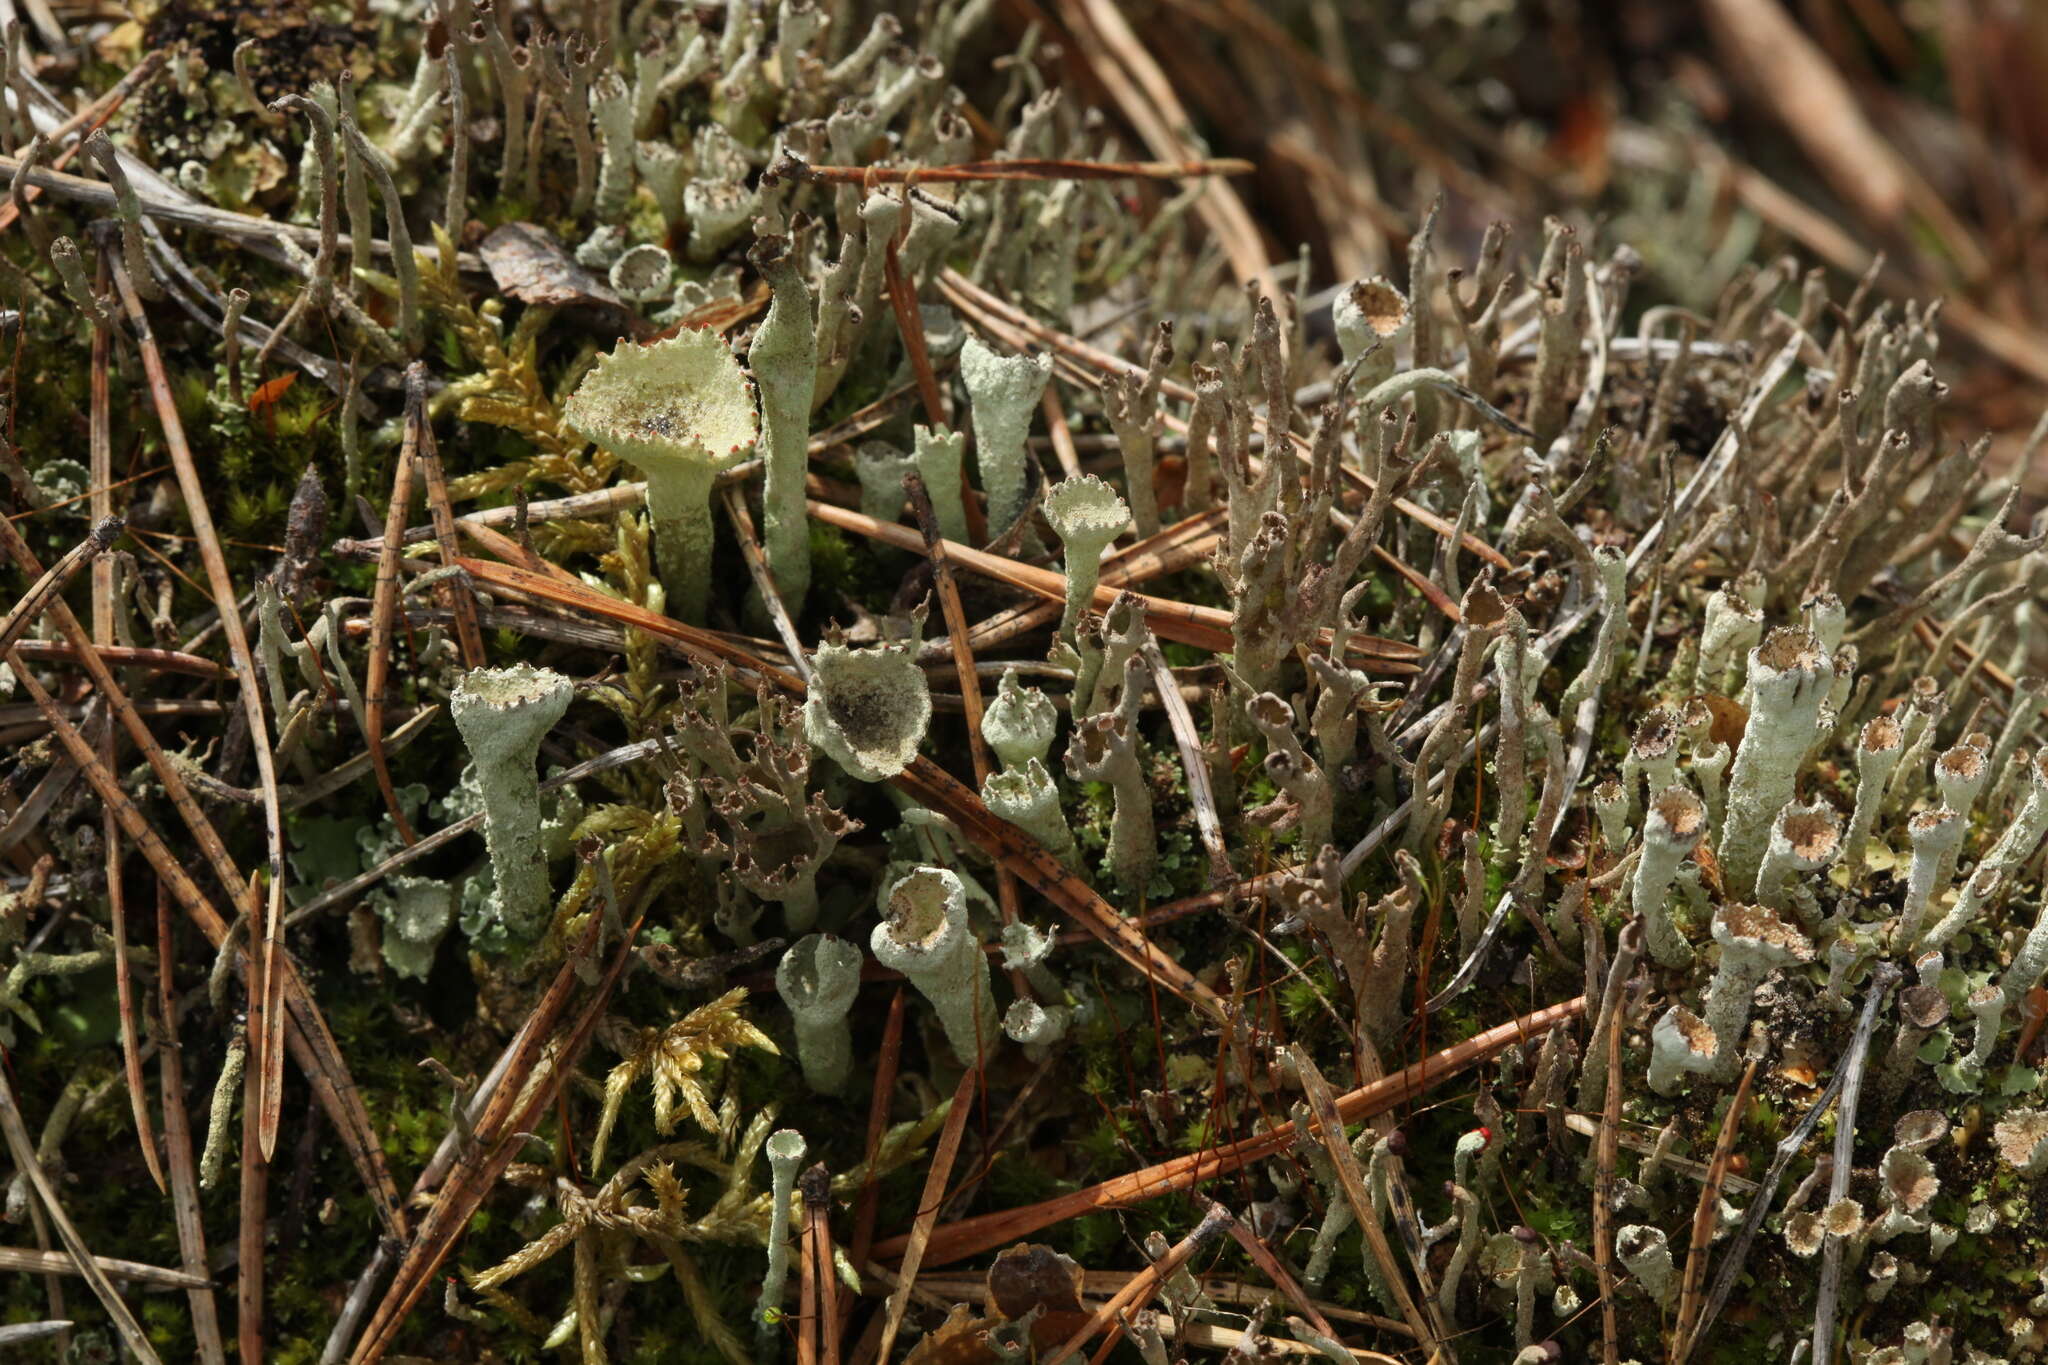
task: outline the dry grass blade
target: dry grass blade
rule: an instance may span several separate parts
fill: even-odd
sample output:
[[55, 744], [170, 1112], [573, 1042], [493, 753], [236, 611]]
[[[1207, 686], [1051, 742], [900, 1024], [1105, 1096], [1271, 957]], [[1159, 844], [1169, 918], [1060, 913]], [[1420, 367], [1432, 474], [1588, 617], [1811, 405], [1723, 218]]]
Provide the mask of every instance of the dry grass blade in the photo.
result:
[[[242, 1124], [239, 1159], [237, 1270], [237, 1335], [241, 1360], [265, 1360], [264, 1286], [267, 1265], [266, 1236], [270, 1166], [261, 1149], [261, 1117], [266, 1097], [258, 1068], [252, 1065], [244, 1071]], [[255, 1020], [252, 1014], [251, 1035], [255, 1033]]]
[[[175, 650], [110, 644], [96, 646], [96, 653], [110, 666], [144, 671], [169, 673], [217, 681], [231, 678], [231, 671], [209, 659]], [[22, 639], [11, 643], [25, 659], [45, 661], [77, 661], [80, 656], [77, 649], [65, 642]]]
[[[173, 898], [166, 882], [156, 880], [156, 906], [158, 965], [158, 1010], [164, 1026], [159, 1052], [160, 1088], [174, 1219], [178, 1235], [181, 1260], [186, 1271], [204, 1279], [208, 1264], [198, 1185], [198, 1168], [185, 1101], [182, 1047], [177, 1036], [172, 919]], [[225, 1365], [225, 1351], [210, 1279], [188, 1292], [195, 1342], [202, 1365]]]
[[[1035, 1204], [968, 1219], [937, 1229], [925, 1254], [928, 1264], [948, 1264], [1090, 1212], [1119, 1207], [1195, 1188], [1206, 1181], [1228, 1174], [1285, 1148], [1293, 1139], [1294, 1125], [1289, 1121], [1252, 1136], [1154, 1165]], [[1518, 1042], [1529, 1047], [1558, 1022], [1583, 1014], [1586, 1002], [1582, 995], [1484, 1031], [1393, 1074], [1334, 1098], [1339, 1118], [1347, 1124], [1392, 1109]], [[902, 1254], [902, 1238], [875, 1247], [878, 1260]]]
[[[124, 1072], [144, 1164], [161, 1194], [168, 1189], [156, 1147], [154, 1129], [149, 1113], [140, 1051], [138, 1017], [128, 951], [126, 900], [122, 873], [125, 853], [112, 812], [101, 813], [106, 850], [106, 868], [111, 934], [114, 941], [116, 988]], [[104, 756], [111, 759], [112, 733], [107, 730], [103, 745]]]
[[1191, 711], [1156, 640], [1147, 639], [1139, 652], [1153, 675], [1155, 688], [1179, 752], [1198, 832], [1209, 859], [1209, 882], [1214, 887], [1234, 882], [1237, 876], [1230, 862], [1207, 760], [1202, 751], [1202, 741]]
[[[210, 1288], [213, 1282], [204, 1275], [107, 1257], [93, 1257], [96, 1267], [110, 1279], [171, 1288]], [[68, 1275], [84, 1274], [69, 1253], [0, 1246], [0, 1270], [36, 1274], [52, 1273]]]
[[[557, 1038], [557, 1029], [581, 980], [576, 967], [593, 953], [603, 917], [592, 914], [580, 946], [569, 953], [515, 1043], [504, 1076], [472, 1126], [475, 1142], [458, 1150], [451, 1179], [439, 1193], [404, 1254], [391, 1282], [350, 1358], [354, 1365], [368, 1365], [383, 1358], [398, 1330], [456, 1244], [475, 1212], [525, 1142], [524, 1135], [555, 1100], [602, 1017], [630, 956], [642, 922], [631, 923], [576, 1020]], [[545, 1048], [556, 1045], [542, 1072], [535, 1074]]]
[[268, 870], [266, 907], [250, 902], [252, 923], [261, 920], [264, 938], [251, 997], [252, 1067], [259, 1079], [261, 1151], [266, 1162], [274, 1155], [282, 1097], [283, 1047], [282, 975], [284, 970], [281, 937], [283, 915], [284, 835], [269, 728], [257, 679], [255, 659], [244, 627], [237, 593], [210, 512], [200, 471], [187, 441], [167, 371], [136, 288], [119, 259], [110, 257], [110, 268], [141, 353], [148, 386], [230, 652], [238, 673], [240, 697], [263, 792]]
[[[418, 840], [398, 801], [384, 751], [384, 728], [399, 592], [399, 562], [402, 551], [402, 534], [412, 498], [413, 479], [426, 427], [424, 363], [415, 361], [407, 370], [407, 400], [403, 440], [395, 464], [392, 493], [387, 507], [386, 531], [378, 556], [364, 687], [364, 736], [379, 790], [401, 840], [409, 846]], [[450, 540], [442, 539], [443, 555], [450, 553]], [[440, 529], [438, 516], [434, 522], [437, 535]]]
[[[160, 1192], [167, 1188], [149, 1110], [139, 1042], [140, 1027], [129, 957], [125, 889], [122, 872], [126, 859], [118, 825], [111, 811], [101, 811], [111, 935], [114, 942], [116, 983], [124, 1073], [138, 1142], [146, 1167]], [[102, 323], [94, 324], [89, 383], [89, 443], [94, 541], [102, 539], [102, 529], [115, 522], [113, 499], [111, 373], [112, 332]], [[114, 644], [117, 588], [113, 562], [98, 554], [92, 562], [92, 634], [95, 647]], [[111, 768], [115, 762], [114, 738], [110, 726], [101, 730], [100, 757]], [[96, 287], [103, 292], [107, 275], [107, 255], [101, 252]], [[0, 629], [0, 643], [5, 643], [5, 631]]]
[[[291, 1023], [285, 1038], [358, 1171], [375, 1211], [390, 1235], [404, 1237], [406, 1225], [390, 1175], [384, 1163], [382, 1147], [330, 1030], [298, 974], [287, 958], [282, 988]], [[6, 656], [20, 684], [43, 713], [62, 748], [117, 817], [122, 827], [216, 950], [227, 938], [230, 926], [122, 788], [119, 782], [14, 651]], [[254, 953], [237, 956], [246, 982], [254, 978]], [[102, 695], [128, 705], [109, 676], [102, 685]], [[176, 782], [177, 770], [165, 762], [157, 774]], [[140, 731], [160, 761], [163, 755], [145, 728]]]
[[125, 523], [114, 517], [106, 517], [97, 523], [87, 538], [67, 552], [32, 584], [0, 623], [0, 650], [10, 650], [30, 626], [44, 614], [69, 582], [113, 545], [125, 528]]
[[[425, 485], [430, 516], [444, 559], [452, 559], [458, 552], [458, 540], [452, 508], [432, 424], [425, 419], [424, 404], [419, 404], [418, 435], [415, 454]], [[482, 636], [475, 593], [468, 584], [458, 579], [445, 584], [439, 589], [442, 601], [453, 613], [459, 650], [466, 669], [486, 666], [488, 660]], [[411, 435], [414, 407], [408, 404], [407, 435]], [[383, 566], [380, 560], [379, 584], [381, 588]]]
[[[1230, 611], [1134, 593], [1153, 632], [1162, 638], [1219, 653], [1232, 649]], [[1064, 575], [948, 540], [944, 552], [955, 565], [1031, 593], [1048, 602], [1064, 600]], [[923, 550], [921, 535], [912, 529], [813, 499], [808, 505], [814, 518], [915, 553]], [[1360, 666], [1382, 673], [1401, 674], [1414, 672], [1421, 651], [1411, 644], [1372, 636], [1352, 636]], [[1105, 610], [1116, 601], [1120, 589], [1100, 582], [1091, 601], [1098, 610]]]
[[1672, 1335], [1672, 1360], [1682, 1360], [1689, 1353], [1690, 1342], [1701, 1305], [1701, 1292], [1705, 1283], [1709, 1253], [1716, 1226], [1720, 1195], [1760, 1060], [1752, 1058], [1745, 1070], [1726, 1109], [1706, 1177], [1702, 1184], [1692, 1224], [1692, 1234], [1683, 1279], [1677, 1320]]
[[939, 1213], [957, 1154], [981, 1071], [977, 1065], [965, 1069], [950, 1100], [950, 1108], [935, 1145], [911, 1231], [905, 1240], [899, 1272], [900, 1285], [888, 1300], [877, 1360], [888, 1361]]
[[64, 1211], [41, 1164], [4, 1068], [0, 1068], [0, 1128], [16, 1168], [28, 1181], [64, 1245], [70, 1259], [104, 1307], [129, 1352], [142, 1361], [155, 1363], [161, 1360], [149, 1342], [149, 1338], [82, 1239], [75, 1225]]
[[[1593, 1194], [1594, 1257], [1601, 1298], [1603, 1357], [1607, 1365], [1619, 1365], [1619, 1328], [1615, 1304], [1614, 1241], [1613, 1217], [1615, 1172], [1621, 1117], [1621, 1029], [1618, 1019], [1607, 1028], [1604, 1061], [1608, 1072], [1602, 1121], [1596, 1144], [1596, 1175]], [[1606, 994], [1618, 1004], [1619, 992], [1612, 980]]]
[[1253, 163], [1239, 158], [1215, 158], [1176, 162], [1157, 161], [1117, 162], [1022, 158], [1013, 160], [968, 162], [942, 166], [846, 166], [810, 165], [791, 159], [778, 164], [774, 173], [806, 183], [861, 185], [1014, 181], [1105, 180], [1146, 179], [1168, 180], [1249, 174], [1256, 169]]
[[754, 585], [779, 639], [790, 656], [792, 664], [808, 683], [810, 675], [809, 661], [795, 626], [776, 586], [743, 494], [736, 485], [726, 485], [720, 493]]
[[1306, 1050], [1294, 1047], [1290, 1055], [1301, 1075], [1304, 1094], [1316, 1119], [1314, 1134], [1330, 1157], [1347, 1200], [1386, 1285], [1394, 1295], [1401, 1316], [1433, 1355], [1449, 1355], [1435, 1323], [1421, 1311], [1395, 1258], [1380, 1218], [1376, 1216], [1363, 1173], [1347, 1139], [1334, 1095]]

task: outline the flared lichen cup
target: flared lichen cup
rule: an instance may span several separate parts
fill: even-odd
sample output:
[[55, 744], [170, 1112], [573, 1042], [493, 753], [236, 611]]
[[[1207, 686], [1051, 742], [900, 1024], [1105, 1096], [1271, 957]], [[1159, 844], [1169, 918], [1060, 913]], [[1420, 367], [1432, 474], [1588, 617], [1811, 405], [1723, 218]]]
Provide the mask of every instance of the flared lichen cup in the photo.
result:
[[803, 710], [805, 738], [857, 778], [870, 782], [885, 781], [904, 771], [915, 758], [930, 721], [932, 706], [927, 678], [915, 659], [914, 646], [906, 642], [854, 649], [828, 639], [813, 655], [813, 682]]
[[657, 563], [670, 610], [681, 620], [701, 622], [707, 606], [714, 535], [710, 500], [717, 475], [746, 458], [759, 436], [755, 389], [729, 345], [714, 331], [688, 329], [647, 345], [623, 344], [599, 361], [564, 405], [563, 419], [570, 428], [636, 467], [646, 479], [646, 501], [654, 527]]
[[517, 663], [507, 668], [475, 668], [458, 678], [450, 698], [450, 713], [475, 763], [485, 810], [485, 838], [494, 874], [499, 912], [506, 926], [516, 937], [529, 938], [545, 927], [552, 903], [541, 836], [540, 795], [536, 767], [540, 743], [565, 712], [575, 690], [569, 679], [548, 669]]
[[1093, 475], [1079, 475], [1065, 480], [1048, 491], [1043, 508], [1047, 519], [1064, 544], [1066, 597], [1060, 635], [1071, 643], [1077, 621], [1093, 601], [1098, 581], [1101, 552], [1131, 524], [1129, 507], [1110, 485]]

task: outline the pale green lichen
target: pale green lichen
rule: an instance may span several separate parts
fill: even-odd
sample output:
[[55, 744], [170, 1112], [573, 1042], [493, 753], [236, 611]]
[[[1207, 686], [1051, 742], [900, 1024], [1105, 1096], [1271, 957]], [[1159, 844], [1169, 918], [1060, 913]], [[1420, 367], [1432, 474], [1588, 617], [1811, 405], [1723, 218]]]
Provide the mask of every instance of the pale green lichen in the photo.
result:
[[1007, 669], [999, 682], [996, 698], [984, 709], [981, 734], [1007, 770], [1019, 770], [1035, 760], [1043, 763], [1056, 737], [1058, 709], [1040, 689], [1022, 684], [1015, 668]]
[[998, 1021], [991, 987], [989, 963], [970, 925], [964, 885], [952, 871], [936, 867], [918, 867], [899, 879], [888, 893], [885, 920], [872, 930], [870, 949], [882, 964], [903, 973], [934, 1007], [952, 1050], [963, 1062], [973, 1064], [996, 1042]]
[[1353, 382], [1360, 391], [1372, 389], [1393, 375], [1397, 347], [1414, 329], [1414, 316], [1406, 296], [1382, 276], [1357, 280], [1340, 292], [1332, 307], [1332, 321], [1344, 364], [1359, 366]]
[[1028, 484], [1027, 437], [1052, 370], [1051, 354], [1003, 357], [972, 336], [963, 345], [960, 361], [960, 375], [968, 390], [976, 450], [982, 484], [988, 498], [988, 519], [992, 535], [1006, 531], [1024, 511]]
[[857, 945], [829, 934], [812, 933], [796, 941], [779, 960], [775, 976], [777, 991], [793, 1017], [800, 1064], [807, 1084], [822, 1095], [842, 1093], [851, 1074], [851, 1031], [846, 1017], [858, 992], [862, 955]]
[[772, 302], [748, 349], [748, 362], [760, 395], [761, 423], [759, 446], [764, 461], [762, 546], [777, 591], [792, 613], [800, 610], [809, 587], [811, 566], [806, 487], [811, 400], [817, 372], [817, 350], [811, 293], [788, 240], [778, 237], [761, 238], [750, 257], [772, 287]]
[[1114, 791], [1115, 805], [1109, 841], [1108, 872], [1128, 895], [1142, 894], [1150, 881], [1157, 857], [1151, 793], [1138, 758], [1137, 741], [1130, 713], [1136, 710], [1135, 705], [1091, 716], [1076, 724], [1064, 757], [1068, 775], [1078, 780], [1107, 782]]
[[424, 981], [430, 972], [438, 946], [453, 921], [455, 905], [454, 889], [446, 883], [428, 878], [394, 875], [386, 880], [382, 893], [372, 899], [373, 907], [383, 921], [382, 952], [385, 962], [398, 976]]
[[1728, 886], [1753, 887], [1777, 812], [1793, 795], [1796, 775], [1814, 741], [1821, 707], [1835, 678], [1832, 663], [1818, 639], [1802, 626], [1776, 629], [1750, 654], [1749, 679], [1753, 705], [1729, 778], [1726, 819], [1716, 851]]
[[1078, 619], [1092, 604], [1099, 578], [1101, 553], [1130, 525], [1129, 507], [1110, 485], [1090, 474], [1066, 479], [1051, 489], [1045, 498], [1045, 516], [1063, 542], [1065, 571], [1065, 603], [1060, 632], [1071, 644]]
[[563, 421], [575, 431], [636, 466], [646, 478], [646, 501], [654, 526], [660, 573], [671, 609], [684, 621], [702, 621], [708, 600], [714, 534], [709, 502], [716, 475], [745, 457], [759, 432], [752, 386], [726, 341], [713, 331], [684, 329], [675, 336], [647, 345], [623, 344], [596, 364], [564, 406]]
[[568, 679], [551, 671], [521, 664], [501, 669], [474, 669], [461, 676], [451, 694], [450, 711], [475, 763], [485, 812], [485, 834], [496, 886], [494, 897], [499, 918], [515, 937], [530, 937], [545, 926], [551, 900], [541, 835], [541, 815], [536, 764], [541, 740], [565, 712], [574, 690]]
[[921, 425], [914, 426], [913, 460], [926, 488], [942, 538], [966, 544], [969, 535], [966, 515], [963, 465], [966, 433]]
[[764, 1146], [771, 1170], [770, 1221], [767, 1239], [768, 1262], [757, 1303], [756, 1318], [761, 1338], [771, 1340], [780, 1332], [780, 1320], [789, 1266], [790, 1208], [797, 1170], [808, 1150], [804, 1137], [794, 1129], [782, 1129], [769, 1136]]
[[812, 658], [813, 682], [803, 710], [805, 738], [862, 781], [881, 782], [901, 773], [914, 759], [931, 718], [931, 700], [928, 681], [915, 659], [915, 648], [908, 641], [855, 649], [828, 639]]
[[982, 798], [992, 813], [1027, 832], [1069, 868], [1080, 868], [1079, 852], [1060, 804], [1058, 791], [1041, 761], [1033, 756], [1022, 765], [1009, 767], [1005, 772], [991, 773], [982, 785]]

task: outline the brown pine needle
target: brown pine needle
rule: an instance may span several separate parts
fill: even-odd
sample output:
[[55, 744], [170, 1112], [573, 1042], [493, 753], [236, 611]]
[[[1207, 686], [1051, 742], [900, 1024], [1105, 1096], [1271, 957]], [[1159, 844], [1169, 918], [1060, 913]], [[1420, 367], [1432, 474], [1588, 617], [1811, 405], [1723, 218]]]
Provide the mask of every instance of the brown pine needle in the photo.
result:
[[[854, 1234], [848, 1251], [855, 1266], [868, 1264], [879, 1200], [879, 1188], [874, 1173], [875, 1159], [888, 1126], [889, 1109], [900, 1064], [906, 1012], [905, 989], [899, 985], [891, 1000], [878, 1053], [870, 1101], [864, 1155], [867, 1173], [856, 1204]], [[850, 1313], [854, 1303], [850, 1299], [842, 1306], [842, 1317]]]
[[981, 1073], [979, 1065], [965, 1068], [950, 1101], [950, 1107], [936, 1143], [912, 1227], [901, 1252], [900, 1284], [889, 1300], [877, 1360], [888, 1361], [940, 1210]]
[[[592, 1037], [628, 962], [642, 922], [637, 920], [626, 929], [597, 985], [588, 991], [581, 1013], [559, 1030], [581, 981], [575, 968], [593, 953], [603, 917], [592, 914], [580, 948], [570, 952], [513, 1045], [511, 1063], [473, 1127], [477, 1141], [457, 1151], [453, 1175], [434, 1200], [349, 1359], [353, 1365], [369, 1365], [383, 1358], [404, 1322], [459, 1241], [470, 1220], [554, 1100]], [[541, 1056], [550, 1043], [557, 1044], [546, 1064]]]
[[1306, 1050], [1296, 1046], [1289, 1054], [1300, 1072], [1305, 1095], [1316, 1120], [1314, 1136], [1322, 1143], [1337, 1173], [1340, 1184], [1385, 1283], [1394, 1296], [1398, 1310], [1420, 1342], [1430, 1348], [1432, 1355], [1446, 1355], [1446, 1348], [1434, 1322], [1420, 1310], [1392, 1250], [1380, 1218], [1376, 1218], [1362, 1169], [1346, 1137], [1343, 1119], [1330, 1088]]
[[[458, 553], [455, 521], [434, 433], [421, 408], [416, 455], [424, 481], [431, 518], [444, 560]], [[480, 627], [475, 592], [466, 582], [458, 580], [445, 584], [439, 589], [442, 602], [453, 613], [457, 641], [465, 669], [483, 667], [488, 661]], [[408, 407], [408, 432], [412, 413]]]
[[11, 649], [27, 629], [38, 620], [73, 578], [113, 545], [125, 528], [125, 523], [118, 517], [108, 517], [98, 522], [86, 539], [68, 551], [32, 584], [0, 623], [0, 651]]
[[1167, 1253], [1133, 1278], [1101, 1306], [1056, 1351], [1043, 1359], [1042, 1365], [1058, 1365], [1078, 1352], [1091, 1338], [1107, 1330], [1107, 1339], [1093, 1360], [1102, 1360], [1122, 1333], [1121, 1313], [1139, 1311], [1172, 1274], [1236, 1220], [1222, 1204], [1212, 1202], [1196, 1227], [1168, 1249]]
[[[387, 510], [386, 531], [378, 558], [364, 686], [364, 733], [379, 791], [401, 839], [407, 846], [419, 841], [400, 805], [388, 767], [383, 744], [385, 711], [394, 645], [394, 626], [399, 594], [399, 566], [404, 528], [412, 499], [413, 478], [426, 424], [424, 363], [415, 361], [406, 371], [407, 397], [404, 433], [393, 476], [393, 487]], [[444, 556], [450, 552], [449, 542], [443, 541]]]
[[[1153, 631], [1162, 638], [1221, 653], [1232, 649], [1231, 613], [1226, 610], [1135, 593]], [[944, 541], [946, 557], [957, 566], [1027, 591], [1049, 602], [1064, 602], [1064, 575], [952, 541]], [[924, 550], [921, 535], [912, 529], [813, 499], [808, 503], [812, 517], [915, 553]], [[1412, 673], [1422, 652], [1410, 643], [1369, 636], [1353, 636], [1361, 666], [1377, 672], [1399, 674]], [[1099, 610], [1108, 610], [1122, 590], [1099, 582], [1091, 603]]]
[[[177, 1036], [174, 967], [176, 959], [172, 921], [173, 895], [161, 877], [155, 881], [158, 964], [158, 1013], [165, 1026], [159, 1052], [160, 1092], [174, 1219], [178, 1234], [181, 1261], [186, 1272], [204, 1280], [208, 1268], [206, 1242], [200, 1206], [197, 1164], [185, 1102], [182, 1048]], [[187, 1292], [195, 1340], [201, 1365], [224, 1365], [226, 1355], [210, 1279]]]
[[1679, 1309], [1672, 1337], [1672, 1360], [1683, 1360], [1689, 1354], [1702, 1300], [1710, 1249], [1717, 1219], [1721, 1189], [1729, 1168], [1735, 1140], [1742, 1125], [1749, 1094], [1760, 1064], [1754, 1057], [1746, 1067], [1726, 1110], [1706, 1176], [1702, 1184], [1692, 1226], [1692, 1234], [1683, 1278]]
[[[965, 610], [947, 557], [934, 509], [922, 478], [914, 472], [904, 478], [904, 487], [920, 530], [948, 634], [959, 685], [977, 791], [984, 787], [995, 765], [982, 729], [984, 706]], [[997, 863], [998, 905], [1005, 926], [1016, 922], [1020, 913], [1016, 876], [1006, 864]], [[1020, 998], [1029, 996], [1028, 984], [1019, 970], [1008, 973], [1014, 990]]]
[[274, 1155], [282, 1100], [283, 1036], [281, 928], [284, 908], [284, 834], [269, 726], [257, 680], [255, 659], [243, 623], [237, 591], [215, 530], [198, 464], [186, 440], [170, 380], [135, 285], [118, 257], [109, 255], [109, 265], [140, 351], [152, 401], [207, 575], [209, 586], [240, 682], [240, 697], [264, 798], [266, 835], [268, 906], [261, 912], [251, 903], [251, 919], [264, 925], [258, 988], [251, 1002], [252, 1072], [259, 1076], [260, 1113], [257, 1128], [265, 1161]]
[[1239, 158], [1215, 158], [1176, 162], [1162, 161], [1105, 162], [1058, 159], [1024, 159], [969, 162], [943, 166], [852, 166], [808, 165], [791, 155], [774, 166], [773, 174], [805, 183], [863, 185], [1019, 181], [1030, 182], [1145, 179], [1168, 180], [1251, 174], [1256, 168], [1253, 162]]
[[885, 246], [885, 275], [890, 304], [913, 371], [928, 423], [936, 429], [946, 422], [945, 406], [930, 359], [921, 315], [918, 308], [914, 283], [905, 277], [899, 263], [899, 241], [914, 216], [906, 210], [899, 232]]
[[[353, 1161], [387, 1234], [404, 1238], [406, 1221], [383, 1157], [382, 1143], [366, 1112], [338, 1046], [315, 1002], [287, 957], [281, 989], [291, 1018], [286, 1041]], [[231, 926], [193, 881], [183, 864], [130, 799], [121, 784], [14, 651], [6, 656], [21, 686], [44, 715], [61, 747], [120, 822], [123, 833], [135, 844], [216, 950], [226, 940]], [[145, 744], [155, 772], [182, 811], [186, 808], [203, 845], [217, 836], [199, 814], [190, 792], [115, 682], [100, 665], [99, 692]], [[245, 982], [254, 978], [256, 954], [238, 954]], [[97, 655], [89, 655], [89, 666], [98, 664]]]
[[[936, 1230], [925, 1257], [933, 1265], [947, 1264], [1027, 1236], [1036, 1231], [1094, 1211], [1121, 1207], [1193, 1189], [1209, 1180], [1229, 1174], [1285, 1148], [1294, 1139], [1295, 1125], [1288, 1121], [1252, 1136], [1135, 1171], [1036, 1204], [967, 1219]], [[1395, 1108], [1518, 1042], [1530, 1047], [1558, 1022], [1583, 1014], [1586, 997], [1579, 996], [1486, 1030], [1384, 1078], [1334, 1098], [1339, 1118], [1346, 1124]], [[899, 1237], [874, 1248], [875, 1259], [885, 1260], [902, 1254], [904, 1243]]]

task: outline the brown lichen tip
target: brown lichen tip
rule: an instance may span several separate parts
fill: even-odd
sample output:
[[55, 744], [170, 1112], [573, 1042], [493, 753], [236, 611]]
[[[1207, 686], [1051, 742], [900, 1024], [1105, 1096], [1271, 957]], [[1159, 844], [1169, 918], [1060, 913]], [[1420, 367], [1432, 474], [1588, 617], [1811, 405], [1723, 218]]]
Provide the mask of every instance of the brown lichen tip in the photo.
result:
[[1764, 906], [1748, 904], [1728, 904], [1715, 915], [1712, 931], [1714, 938], [1726, 948], [1738, 946], [1764, 960], [1779, 965], [1802, 964], [1813, 960], [1814, 944], [1805, 933]]
[[1779, 829], [1795, 858], [1806, 865], [1819, 865], [1829, 860], [1839, 846], [1841, 834], [1840, 820], [1831, 807], [1815, 806], [1789, 810], [1781, 818]]
[[1410, 320], [1410, 303], [1395, 286], [1380, 275], [1356, 281], [1341, 294], [1337, 307], [1343, 310], [1347, 318], [1382, 338], [1397, 336]]
[[2008, 1112], [1994, 1127], [1993, 1138], [2001, 1158], [2026, 1176], [2040, 1175], [2048, 1167], [2048, 1109], [2017, 1108]]
[[1916, 985], [1903, 989], [1899, 994], [1898, 1009], [1902, 1020], [1913, 1029], [1927, 1031], [1937, 1028], [1949, 1018], [1950, 1008], [1945, 997], [1937, 987]]
[[1675, 785], [1667, 789], [1657, 797], [1652, 807], [1652, 813], [1660, 820], [1671, 838], [1688, 841], [1696, 840], [1704, 830], [1706, 819], [1705, 807], [1699, 798], [1687, 787]]
[[1965, 741], [1943, 752], [1936, 761], [1937, 781], [1944, 779], [1962, 783], [1975, 783], [1982, 780], [1988, 763], [1987, 751]]
[[1888, 715], [1881, 715], [1874, 718], [1863, 727], [1860, 742], [1861, 751], [1872, 755], [1888, 753], [1900, 749], [1904, 739], [1903, 729], [1897, 720]]
[[1816, 672], [1829, 667], [1827, 651], [1813, 631], [1801, 626], [1787, 626], [1773, 629], [1755, 651], [1755, 661], [1773, 673], [1800, 672]]
[[638, 466], [673, 460], [706, 461], [719, 468], [752, 449], [759, 432], [753, 385], [729, 344], [715, 331], [686, 329], [671, 337], [644, 345], [626, 343], [600, 359], [564, 405], [562, 420], [579, 434]]
[[1895, 1145], [1920, 1152], [1949, 1134], [1951, 1123], [1947, 1116], [1939, 1110], [1923, 1109], [1908, 1112], [1899, 1118], [1894, 1127]]

